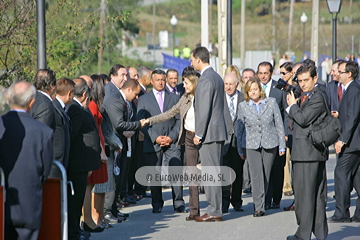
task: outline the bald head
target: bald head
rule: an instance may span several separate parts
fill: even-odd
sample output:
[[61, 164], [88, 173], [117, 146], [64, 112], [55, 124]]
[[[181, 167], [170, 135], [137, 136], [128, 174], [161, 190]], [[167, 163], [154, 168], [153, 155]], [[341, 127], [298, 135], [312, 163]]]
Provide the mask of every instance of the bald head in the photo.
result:
[[81, 75], [80, 78], [83, 78], [86, 82], [86, 83], [90, 89], [91, 88], [93, 87], [93, 80], [91, 79], [92, 78], [86, 75]]
[[236, 74], [234, 73], [229, 73], [225, 75], [224, 80], [225, 91], [229, 96], [233, 96], [235, 94], [237, 87], [239, 83], [239, 80]]
[[12, 84], [7, 91], [6, 94], [7, 101], [9, 102], [11, 109], [21, 109], [26, 111], [29, 112], [35, 100], [36, 90], [34, 86], [29, 83], [24, 81], [20, 81]]

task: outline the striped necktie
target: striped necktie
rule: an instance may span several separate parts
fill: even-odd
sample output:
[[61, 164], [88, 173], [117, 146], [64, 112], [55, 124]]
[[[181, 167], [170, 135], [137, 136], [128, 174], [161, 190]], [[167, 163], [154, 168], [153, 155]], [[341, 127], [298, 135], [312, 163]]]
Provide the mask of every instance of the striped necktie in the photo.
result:
[[229, 109], [232, 121], [234, 122], [235, 118], [235, 114], [234, 103], [233, 101], [234, 99], [233, 95], [231, 98], [230, 96], [230, 105]]

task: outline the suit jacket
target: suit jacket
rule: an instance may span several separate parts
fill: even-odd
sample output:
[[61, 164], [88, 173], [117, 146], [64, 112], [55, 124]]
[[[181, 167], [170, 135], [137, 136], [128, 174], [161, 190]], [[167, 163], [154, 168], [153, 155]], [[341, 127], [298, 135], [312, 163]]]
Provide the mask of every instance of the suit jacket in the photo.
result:
[[[144, 135], [143, 151], [144, 153], [157, 152], [162, 150], [159, 144], [156, 143], [156, 138], [159, 136], [167, 136], [171, 138], [173, 142], [170, 146], [171, 149], [178, 149], [177, 145], [176, 145], [179, 134], [180, 126], [180, 118], [178, 114], [176, 116], [160, 124], [156, 124], [152, 126], [147, 126], [141, 129], [141, 130]], [[153, 116], [159, 115], [161, 112], [156, 99], [153, 90], [144, 95], [139, 98], [138, 104], [138, 108], [137, 119], [149, 118]], [[165, 88], [164, 104], [163, 107], [163, 111], [166, 112], [179, 102], [179, 95], [169, 93]]]
[[237, 144], [239, 153], [245, 153], [243, 149], [257, 149], [261, 146], [266, 149], [271, 149], [279, 146], [279, 148], [286, 148], [285, 141], [284, 127], [279, 108], [274, 98], [269, 97], [264, 99], [265, 104], [260, 106], [260, 112], [259, 114], [252, 103], [250, 106], [249, 102], [244, 101], [239, 104], [237, 126], [238, 124], [237, 134], [238, 142]]
[[71, 130], [70, 135], [71, 141], [69, 159], [69, 172], [73, 173], [82, 172], [86, 172], [96, 170], [100, 168], [101, 159], [100, 158], [101, 149], [100, 146], [100, 141], [95, 121], [90, 111], [84, 109], [81, 105], [74, 100], [68, 107], [67, 113], [71, 121]]
[[201, 137], [202, 143], [209, 143], [219, 141], [225, 141], [227, 138], [226, 129], [223, 110], [224, 104], [224, 84], [222, 78], [210, 67], [204, 71], [198, 81], [197, 87], [195, 93], [195, 127], [196, 131], [195, 132], [196, 136]]
[[276, 80], [272, 80], [272, 82], [270, 92], [268, 97], [276, 98], [275, 99], [277, 104], [278, 104], [284, 124], [287, 124], [284, 126], [287, 126], [288, 122], [289, 122], [287, 114], [285, 111], [285, 110], [288, 106], [286, 99], [286, 97], [287, 93], [276, 88], [275, 87], [277, 83], [277, 81]]
[[331, 111], [339, 111], [339, 106], [338, 95], [337, 90], [338, 92], [338, 81], [331, 81], [326, 87], [326, 93], [329, 105], [330, 112]]
[[323, 121], [327, 114], [326, 101], [322, 95], [320, 89], [316, 87], [314, 87], [300, 107], [296, 104], [291, 106], [289, 112], [289, 116], [293, 121], [294, 126], [293, 135], [293, 142], [291, 156], [292, 161], [327, 161], [327, 154], [323, 154], [321, 150], [316, 149], [311, 142], [309, 138], [310, 126], [311, 123], [317, 124]]
[[238, 105], [234, 106], [235, 113], [235, 117], [234, 121], [232, 121], [229, 108], [226, 97], [226, 93], [224, 96], [224, 115], [225, 121], [228, 137], [224, 144], [223, 153], [224, 157], [225, 156], [229, 149], [231, 143], [231, 147], [233, 147], [237, 148], [237, 140], [236, 136], [237, 130], [237, 125], [238, 107], [240, 103], [244, 101], [244, 94], [238, 91], [237, 90], [238, 94], [237, 104]]
[[339, 118], [341, 122], [342, 128], [342, 133], [339, 140], [347, 144], [342, 148], [342, 152], [349, 152], [360, 151], [360, 103], [359, 99], [360, 93], [360, 87], [357, 82], [353, 81], [349, 85], [347, 89], [344, 93], [342, 99], [340, 103], [339, 112]]
[[36, 98], [34, 103], [31, 109], [30, 113], [33, 118], [43, 123], [48, 126], [52, 129], [55, 130], [55, 124], [56, 126], [55, 119], [55, 115], [53, 107], [52, 102], [48, 97], [41, 93], [41, 92], [37, 91], [36, 94]]
[[[137, 130], [141, 128], [141, 123], [138, 121], [132, 122], [130, 118], [129, 113], [128, 105], [125, 100], [122, 96], [118, 90], [120, 97], [118, 97], [116, 93], [111, 94], [107, 99], [106, 97], [102, 106], [102, 112], [108, 115], [114, 129], [115, 133], [121, 140], [123, 145], [127, 147], [126, 137], [122, 135], [124, 131], [133, 131]], [[136, 112], [133, 112], [134, 117]]]
[[105, 98], [104, 100], [108, 97], [113, 94], [119, 98], [121, 95], [118, 88], [113, 84], [115, 83], [110, 82], [104, 86], [105, 92]]
[[150, 125], [155, 125], [153, 124], [161, 123], [170, 119], [177, 116], [179, 113], [180, 115], [180, 128], [178, 140], [177, 145], [184, 145], [185, 143], [185, 136], [186, 131], [184, 127], [185, 123], [185, 118], [187, 113], [191, 106], [192, 102], [192, 97], [187, 94], [182, 96], [177, 104], [175, 105], [169, 110], [165, 112], [155, 116], [149, 118], [148, 120], [150, 121]]
[[4, 115], [0, 119], [3, 123], [0, 127], [0, 166], [4, 171], [5, 175], [6, 201], [5, 217], [7, 222], [11, 222], [16, 227], [20, 227], [30, 229], [39, 229], [41, 221], [42, 199], [42, 185], [49, 173], [53, 160], [53, 131], [49, 127], [42, 123], [33, 119], [29, 113], [11, 111]]
[[70, 120], [64, 109], [62, 107], [60, 103], [56, 98], [53, 102], [55, 116], [55, 120], [56, 126], [54, 133], [54, 142], [53, 146], [54, 150], [54, 159], [62, 163], [67, 171], [69, 162], [70, 140]]

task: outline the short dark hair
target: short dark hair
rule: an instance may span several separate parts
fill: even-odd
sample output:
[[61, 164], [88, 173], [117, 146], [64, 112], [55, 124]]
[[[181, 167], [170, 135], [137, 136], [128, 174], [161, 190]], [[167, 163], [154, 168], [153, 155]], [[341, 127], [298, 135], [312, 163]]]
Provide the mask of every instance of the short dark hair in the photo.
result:
[[255, 71], [251, 68], [246, 68], [244, 69], [243, 69], [242, 73], [250, 71], [254, 74], [254, 77], [256, 75]]
[[306, 65], [311, 65], [316, 66], [316, 65], [315, 61], [314, 61], [310, 59], [305, 59], [302, 63]]
[[354, 80], [357, 79], [359, 71], [358, 65], [359, 64], [353, 61], [349, 61], [347, 62], [346, 63], [345, 70], [346, 72], [350, 72], [351, 74], [351, 76]]
[[316, 76], [317, 76], [317, 69], [315, 65], [311, 64], [302, 64], [304, 65], [300, 66], [296, 73], [297, 77], [300, 73], [301, 74], [309, 72], [310, 73], [310, 77], [313, 78]]
[[129, 88], [133, 90], [137, 90], [135, 89], [139, 86], [139, 82], [137, 80], [133, 79], [130, 79], [128, 80], [123, 84], [122, 89], [126, 89]]
[[36, 74], [34, 78], [34, 85], [36, 89], [44, 92], [48, 92], [51, 88], [51, 86], [56, 86], [56, 76], [55, 72], [50, 69], [39, 69]]
[[75, 83], [74, 92], [74, 96], [77, 97], [82, 97], [83, 93], [86, 92], [88, 96], [90, 92], [90, 89], [87, 84], [85, 80], [82, 78], [77, 78], [73, 79], [73, 81]]
[[102, 80], [110, 82], [111, 81], [110, 77], [106, 74], [100, 74], [100, 76], [104, 79]]
[[270, 73], [273, 73], [273, 67], [271, 63], [266, 61], [259, 63], [257, 70], [258, 71], [259, 71], [259, 67], [262, 66], [268, 66], [269, 68]]
[[71, 79], [65, 78], [61, 78], [56, 81], [57, 86], [56, 93], [57, 94], [61, 96], [62, 96], [66, 95], [69, 91], [74, 90], [75, 84]]
[[290, 62], [287, 62], [283, 63], [280, 67], [280, 68], [284, 68], [287, 72], [292, 72], [293, 66], [294, 65]]
[[194, 58], [198, 58], [204, 63], [209, 63], [210, 55], [208, 49], [205, 47], [201, 47], [203, 46], [199, 47], [198, 47], [192, 50], [191, 54], [192, 54]]
[[110, 70], [109, 75], [111, 78], [111, 75], [117, 76], [118, 72], [119, 69], [124, 68], [126, 69], [123, 65], [119, 64], [115, 64]]
[[152, 72], [151, 77], [152, 80], [154, 78], [152, 77], [156, 74], [162, 75], [166, 76], [166, 75], [165, 71], [164, 71], [160, 69], [156, 69]]
[[168, 69], [166, 73], [166, 77], [168, 77], [169, 72], [175, 72], [178, 76], [178, 71], [175, 69]]

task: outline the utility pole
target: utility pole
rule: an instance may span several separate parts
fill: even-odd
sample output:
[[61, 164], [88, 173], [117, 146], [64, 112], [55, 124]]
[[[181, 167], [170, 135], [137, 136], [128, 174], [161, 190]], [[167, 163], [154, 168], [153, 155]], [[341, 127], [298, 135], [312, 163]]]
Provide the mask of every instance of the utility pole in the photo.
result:
[[276, 21], [275, 17], [276, 11], [275, 4], [276, 4], [275, 0], [272, 0], [272, 54], [274, 54], [276, 50], [276, 39], [275, 41], [276, 33]]
[[295, 0], [290, 0], [290, 5], [289, 22], [288, 39], [288, 51], [291, 51], [292, 39], [293, 23], [294, 8], [294, 4]]
[[319, 26], [319, 0], [313, 0], [312, 3], [312, 24], [311, 47], [311, 58], [314, 62], [315, 61], [316, 66], [318, 66], [318, 46]]
[[242, 0], [241, 5], [241, 22], [240, 39], [240, 51], [241, 65], [241, 69], [244, 69], [245, 67], [245, 8], [246, 0]]
[[105, 26], [104, 28], [105, 22], [105, 14], [106, 4], [106, 0], [101, 0], [100, 9], [100, 45], [98, 53], [98, 73], [99, 75], [102, 71], [102, 65], [104, 48], [105, 40]]
[[37, 65], [38, 69], [44, 69], [47, 67], [46, 58], [46, 29], [45, 8], [45, 0], [36, 0], [36, 4], [37, 26]]

